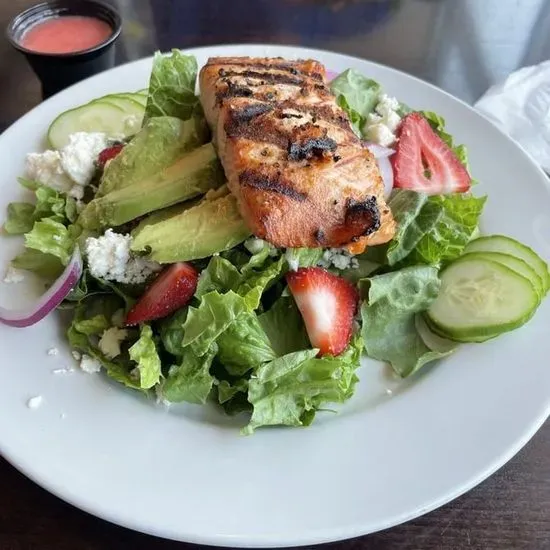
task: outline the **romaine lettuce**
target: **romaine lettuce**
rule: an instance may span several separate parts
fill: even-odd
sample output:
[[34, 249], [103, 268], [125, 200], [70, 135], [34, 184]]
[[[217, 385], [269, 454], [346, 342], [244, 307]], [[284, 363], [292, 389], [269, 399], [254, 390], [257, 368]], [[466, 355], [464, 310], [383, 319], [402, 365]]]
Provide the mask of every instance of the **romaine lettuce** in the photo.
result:
[[129, 348], [130, 359], [137, 363], [137, 369], [139, 373], [139, 381], [141, 389], [150, 389], [159, 382], [161, 374], [161, 363], [153, 337], [152, 328], [148, 325], [144, 324], [141, 328], [140, 338]]
[[191, 347], [185, 348], [179, 365], [173, 365], [170, 369], [167, 378], [161, 386], [161, 392], [163, 397], [171, 402], [180, 402], [184, 401], [196, 404], [204, 404], [212, 388], [214, 380], [209, 371], [211, 365], [217, 351], [217, 346], [214, 344], [201, 356], [196, 355]]
[[430, 349], [416, 328], [416, 315], [426, 310], [437, 297], [440, 286], [437, 269], [429, 266], [413, 266], [383, 275], [375, 276], [361, 281], [361, 288], [365, 300], [361, 306], [362, 330], [366, 353], [371, 358], [390, 363], [397, 374], [402, 377], [411, 375], [427, 363], [445, 356], [454, 351], [456, 344], [449, 344], [448, 348]]
[[307, 426], [312, 422], [317, 411], [328, 403], [340, 403], [350, 398], [353, 393], [357, 378], [354, 371], [359, 367], [362, 343], [360, 338], [356, 337], [341, 356], [316, 358], [318, 350], [312, 349], [290, 353], [265, 364], [258, 368], [249, 382], [248, 400], [253, 406], [253, 412], [249, 425], [243, 429], [243, 434], [252, 434], [257, 427], [272, 425]]
[[149, 85], [149, 93], [145, 113], [146, 118], [162, 116], [171, 116], [186, 120], [190, 118], [197, 107], [198, 101], [195, 91], [197, 72], [197, 63], [195, 57], [190, 55], [185, 55], [174, 48], [169, 56], [157, 52], [154, 57], [152, 70]]
[[373, 111], [378, 102], [381, 89], [380, 85], [375, 81], [365, 77], [353, 69], [348, 69], [335, 78], [330, 84], [331, 90], [335, 94], [338, 103], [347, 113], [357, 134], [361, 136], [363, 127], [365, 123], [367, 115]]

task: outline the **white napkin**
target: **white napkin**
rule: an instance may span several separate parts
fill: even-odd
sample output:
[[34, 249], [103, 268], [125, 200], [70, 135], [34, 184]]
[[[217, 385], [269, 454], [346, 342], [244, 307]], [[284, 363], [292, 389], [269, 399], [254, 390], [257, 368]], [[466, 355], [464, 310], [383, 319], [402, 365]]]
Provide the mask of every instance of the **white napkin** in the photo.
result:
[[475, 107], [499, 126], [504, 131], [520, 143], [533, 158], [538, 162], [545, 172], [550, 173], [550, 60], [535, 66], [525, 67], [509, 75], [505, 81], [490, 88], [476, 103]]

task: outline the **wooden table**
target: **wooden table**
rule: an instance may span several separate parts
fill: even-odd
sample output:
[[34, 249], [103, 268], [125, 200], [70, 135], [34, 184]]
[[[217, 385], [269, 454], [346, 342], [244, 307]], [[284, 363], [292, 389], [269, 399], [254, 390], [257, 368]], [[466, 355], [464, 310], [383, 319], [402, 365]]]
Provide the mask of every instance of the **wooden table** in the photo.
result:
[[[467, 100], [474, 100], [491, 82], [489, 72], [494, 78], [516, 67], [490, 56], [503, 46], [497, 27], [481, 24], [477, 30], [487, 29], [487, 34], [469, 38], [468, 53], [476, 61], [464, 70], [475, 71], [457, 78], [457, 67], [445, 69], [445, 43], [454, 34], [449, 26], [444, 34], [440, 28], [471, 15], [466, 0], [388, 2], [392, 11], [385, 14], [376, 12], [363, 28], [354, 28], [351, 37], [321, 26], [323, 21], [312, 32], [297, 21], [295, 25], [261, 28], [262, 22], [255, 21], [254, 32], [248, 32], [244, 23], [232, 33], [218, 24], [214, 1], [189, 2], [197, 9], [211, 4], [211, 11], [203, 11], [200, 21], [210, 32], [197, 35], [178, 31], [170, 17], [172, 0], [137, 1], [113, 0], [123, 12], [126, 21], [125, 36], [119, 55], [119, 61], [151, 53], [156, 47], [187, 46], [198, 43], [255, 41], [297, 43], [324, 47], [375, 59], [427, 78]], [[342, 550], [361, 548], [376, 550], [447, 550], [470, 549], [497, 550], [550, 550], [550, 425], [548, 421], [528, 445], [503, 468], [475, 489], [442, 508], [414, 521], [386, 531], [348, 541], [330, 544], [326, 548]], [[0, 550], [32, 550], [177, 549], [185, 545], [146, 536], [112, 525], [81, 512], [52, 496], [28, 480], [0, 458]], [[40, 102], [40, 87], [23, 59], [0, 39], [0, 131]], [[537, 63], [537, 55], [545, 55], [542, 49], [529, 53], [531, 29], [526, 27], [523, 37], [510, 31], [505, 45], [524, 51], [524, 58]], [[32, 3], [27, 0], [0, 2], [0, 25], [4, 26], [15, 13]], [[332, 2], [335, 22], [353, 2]], [[275, 12], [286, 3], [315, 4], [314, 0], [285, 0], [270, 6]], [[547, 26], [542, 31], [538, 25], [532, 32], [549, 35]], [[509, 17], [501, 3], [499, 9], [500, 17]], [[494, 0], [484, 0], [484, 5], [488, 7]], [[384, 0], [369, 0], [383, 5]]]

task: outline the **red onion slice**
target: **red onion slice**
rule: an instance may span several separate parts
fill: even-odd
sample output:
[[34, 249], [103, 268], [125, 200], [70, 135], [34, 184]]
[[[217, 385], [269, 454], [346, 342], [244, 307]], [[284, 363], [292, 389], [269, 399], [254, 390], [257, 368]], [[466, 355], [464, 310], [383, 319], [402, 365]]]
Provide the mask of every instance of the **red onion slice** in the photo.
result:
[[382, 146], [376, 143], [367, 141], [362, 141], [363, 145], [370, 150], [377, 159], [381, 158], [385, 158], [391, 156], [395, 152], [394, 149]]
[[42, 295], [34, 305], [25, 308], [13, 310], [11, 309], [0, 307], [0, 323], [19, 328], [27, 327], [37, 323], [41, 320], [60, 304], [78, 282], [83, 270], [82, 259], [81, 254], [78, 247], [76, 247], [69, 263], [63, 272], [46, 293]]
[[387, 157], [378, 157], [377, 161], [380, 173], [382, 177], [384, 183], [385, 193], [385, 198], [388, 198], [391, 193], [393, 189], [394, 179], [393, 168], [390, 159]]
[[377, 161], [382, 178], [383, 178], [385, 190], [385, 197], [388, 198], [393, 188], [394, 179], [393, 170], [389, 157], [395, 152], [393, 149], [386, 147], [367, 141], [363, 141], [363, 145], [369, 149], [373, 154]]

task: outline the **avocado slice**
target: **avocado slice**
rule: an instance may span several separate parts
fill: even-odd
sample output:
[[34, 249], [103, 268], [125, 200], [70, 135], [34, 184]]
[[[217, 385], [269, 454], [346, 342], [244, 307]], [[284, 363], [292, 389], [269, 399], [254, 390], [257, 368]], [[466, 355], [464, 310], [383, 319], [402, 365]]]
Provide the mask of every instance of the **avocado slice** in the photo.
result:
[[194, 118], [184, 121], [174, 117], [163, 116], [148, 119], [143, 127], [124, 148], [106, 167], [96, 197], [103, 196], [115, 190], [132, 185], [143, 180], [169, 166], [185, 153], [194, 149], [205, 143], [208, 138], [208, 130], [203, 119]]
[[133, 184], [113, 191], [88, 203], [79, 216], [78, 223], [88, 229], [99, 229], [105, 227], [116, 227], [149, 213], [190, 199], [220, 186], [226, 180], [212, 143], [208, 143], [190, 152], [186, 153], [168, 167]]
[[194, 206], [178, 205], [180, 211], [153, 224], [146, 217], [132, 233], [132, 252], [146, 252], [149, 259], [162, 263], [171, 263], [179, 261], [188, 261], [207, 257], [238, 245], [252, 234], [239, 213], [235, 197], [225, 187], [209, 192], [201, 202]]

